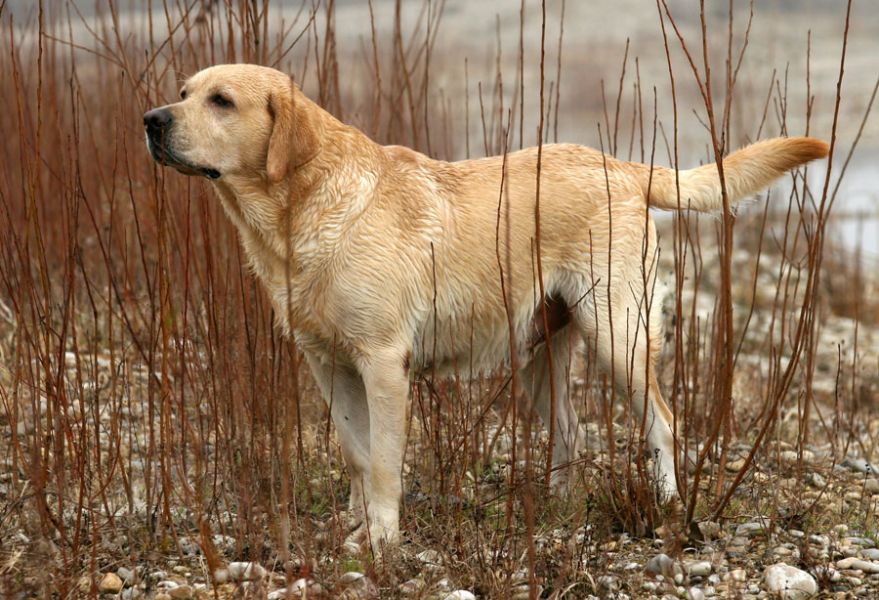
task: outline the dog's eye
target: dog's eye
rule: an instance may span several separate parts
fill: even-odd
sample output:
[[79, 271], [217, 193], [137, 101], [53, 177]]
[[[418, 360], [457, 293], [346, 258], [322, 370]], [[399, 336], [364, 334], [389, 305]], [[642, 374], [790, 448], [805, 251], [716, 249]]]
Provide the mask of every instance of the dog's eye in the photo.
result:
[[229, 108], [234, 106], [231, 100], [220, 94], [214, 94], [210, 99], [211, 103], [219, 107], [225, 108]]
[[181, 100], [185, 100], [187, 96], [187, 93], [185, 89], [180, 91], [180, 96]]

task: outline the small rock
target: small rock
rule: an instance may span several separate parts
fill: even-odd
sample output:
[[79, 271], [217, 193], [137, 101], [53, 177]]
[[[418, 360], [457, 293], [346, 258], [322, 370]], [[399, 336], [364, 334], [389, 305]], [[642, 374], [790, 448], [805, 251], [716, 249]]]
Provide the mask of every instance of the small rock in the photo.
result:
[[646, 571], [655, 575], [661, 575], [669, 577], [674, 577], [676, 569], [675, 568], [676, 566], [674, 560], [664, 553], [661, 553], [649, 559], [645, 566]]
[[476, 596], [471, 592], [467, 590], [455, 590], [445, 596], [443, 600], [476, 600]]
[[879, 563], [859, 559], [852, 557], [840, 560], [836, 563], [836, 567], [841, 570], [859, 570], [869, 574], [879, 573]]
[[236, 543], [236, 539], [230, 536], [222, 534], [215, 534], [212, 539], [214, 545], [221, 549], [230, 549], [234, 547]]
[[344, 587], [344, 593], [339, 597], [348, 600], [355, 600], [371, 598], [378, 598], [379, 594], [378, 589], [374, 583], [366, 576], [362, 573], [354, 571], [350, 571], [343, 574], [339, 581], [340, 586]]
[[846, 467], [853, 471], [863, 473], [876, 473], [875, 467], [866, 460], [862, 458], [847, 457], [840, 463], [842, 467]]
[[691, 587], [687, 592], [687, 600], [704, 600], [705, 595], [701, 589], [695, 587]]
[[311, 592], [317, 585], [313, 580], [305, 578], [299, 578], [292, 583], [288, 588], [280, 590], [276, 590], [284, 593], [277, 596], [279, 600], [287, 597], [288, 595], [294, 597], [302, 595], [304, 590], [308, 589]]
[[364, 577], [364, 574], [356, 571], [350, 571], [343, 574], [340, 578], [339, 583], [343, 585], [349, 585], [360, 579]]
[[814, 575], [819, 578], [823, 578], [833, 582], [839, 581], [841, 579], [841, 575], [839, 571], [832, 567], [831, 568], [823, 565], [814, 567]]
[[705, 521], [698, 523], [698, 527], [705, 540], [717, 539], [721, 536], [722, 530], [721, 526], [719, 523], [712, 521]]
[[729, 572], [724, 578], [725, 580], [729, 580], [737, 582], [743, 582], [747, 580], [747, 572], [743, 569], [736, 569]]
[[747, 537], [734, 537], [729, 542], [725, 549], [727, 555], [731, 557], [741, 556], [747, 553], [750, 543]]
[[230, 581], [231, 577], [229, 572], [227, 568], [221, 568], [214, 571], [213, 575], [213, 579], [216, 584], [221, 585], [226, 583]]
[[617, 577], [610, 575], [605, 575], [597, 577], [597, 582], [600, 589], [604, 591], [606, 595], [611, 595], [619, 590], [619, 580]]
[[767, 568], [764, 573], [764, 581], [769, 592], [777, 595], [784, 600], [804, 600], [818, 593], [818, 587], [816, 581], [809, 573], [783, 563], [778, 563]]
[[879, 549], [875, 548], [869, 548], [861, 551], [860, 553], [862, 558], [868, 560], [879, 560]]
[[124, 590], [120, 595], [121, 600], [135, 600], [143, 596], [143, 592], [136, 587], [132, 587]]
[[232, 562], [224, 569], [218, 570], [218, 574], [225, 571], [226, 578], [221, 581], [221, 577], [215, 572], [215, 578], [222, 583], [229, 581], [252, 581], [262, 579], [266, 573], [265, 569], [259, 564], [252, 562]]
[[193, 591], [191, 587], [186, 584], [182, 584], [172, 589], [167, 592], [170, 597], [176, 600], [190, 600], [193, 596]]
[[827, 484], [826, 479], [820, 474], [811, 472], [806, 474], [805, 479], [807, 484], [817, 489], [823, 489]]
[[106, 573], [102, 578], [99, 584], [99, 591], [103, 593], [119, 593], [123, 587], [123, 580], [115, 573]]
[[[781, 461], [790, 464], [796, 464], [799, 459], [798, 453], [793, 450], [786, 450], [780, 453], [780, 457]], [[812, 462], [814, 459], [814, 453], [808, 450], [803, 450], [802, 457], [803, 462]]]
[[875, 495], [879, 494], [879, 479], [871, 478], [865, 482], [864, 487], [865, 491], [871, 495]]
[[[509, 596], [510, 600], [528, 600], [530, 597], [530, 588], [529, 584], [530, 580], [527, 569], [520, 569], [513, 573], [510, 579], [510, 589]], [[542, 590], [538, 585], [538, 589]]]
[[135, 581], [135, 576], [133, 571], [125, 567], [120, 567], [116, 573], [122, 580], [125, 585], [132, 585]]
[[435, 550], [430, 549], [421, 552], [416, 555], [416, 558], [423, 563], [425, 572], [437, 574], [443, 570], [442, 561], [439, 553]]
[[423, 579], [417, 578], [413, 578], [399, 585], [398, 589], [403, 596], [415, 596], [425, 587], [425, 583]]
[[180, 537], [179, 542], [180, 548], [185, 555], [196, 555], [201, 553], [201, 548], [195, 541], [188, 537]]
[[755, 522], [742, 523], [737, 527], [735, 532], [736, 536], [752, 537], [758, 534], [765, 533], [766, 527], [763, 522]]
[[739, 459], [727, 462], [725, 469], [729, 472], [738, 472], [744, 467], [746, 462], [745, 459]]
[[698, 561], [685, 564], [685, 570], [690, 577], [704, 577], [710, 574], [712, 570], [712, 564], [708, 561]]

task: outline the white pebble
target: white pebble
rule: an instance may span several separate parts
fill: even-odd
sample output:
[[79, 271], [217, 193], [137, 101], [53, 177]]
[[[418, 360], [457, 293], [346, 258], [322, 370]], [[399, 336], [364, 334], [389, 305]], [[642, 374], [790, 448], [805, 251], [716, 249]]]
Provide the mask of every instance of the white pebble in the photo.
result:
[[712, 564], [708, 561], [696, 561], [698, 562], [687, 563], [685, 566], [687, 572], [691, 577], [695, 577], [699, 576], [703, 577], [709, 575], [712, 570]]
[[445, 596], [443, 600], [476, 600], [476, 596], [471, 592], [467, 590], [456, 590]]
[[426, 550], [417, 554], [416, 557], [424, 566], [424, 570], [430, 573], [438, 573], [442, 571], [442, 561], [438, 552], [434, 550]]
[[767, 568], [764, 573], [764, 578], [768, 591], [784, 600], [804, 600], [818, 593], [818, 587], [816, 581], [809, 573], [783, 563], [778, 563]]
[[859, 559], [852, 557], [840, 560], [836, 563], [836, 567], [841, 570], [860, 570], [866, 573], [879, 573], [879, 563]]
[[350, 571], [343, 574], [339, 579], [339, 583], [344, 585], [348, 585], [364, 577], [364, 574], [359, 572], [354, 571]]
[[231, 562], [227, 568], [230, 578], [237, 581], [242, 580], [257, 580], [263, 578], [266, 573], [264, 568], [259, 564], [252, 562]]

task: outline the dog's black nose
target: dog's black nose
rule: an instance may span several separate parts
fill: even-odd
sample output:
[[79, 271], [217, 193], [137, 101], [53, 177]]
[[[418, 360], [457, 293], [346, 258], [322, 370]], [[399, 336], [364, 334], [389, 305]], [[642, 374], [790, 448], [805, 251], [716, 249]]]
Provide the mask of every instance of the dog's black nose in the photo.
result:
[[173, 117], [170, 111], [165, 108], [159, 108], [148, 111], [144, 116], [144, 125], [148, 131], [154, 131], [159, 132], [168, 128], [173, 121]]

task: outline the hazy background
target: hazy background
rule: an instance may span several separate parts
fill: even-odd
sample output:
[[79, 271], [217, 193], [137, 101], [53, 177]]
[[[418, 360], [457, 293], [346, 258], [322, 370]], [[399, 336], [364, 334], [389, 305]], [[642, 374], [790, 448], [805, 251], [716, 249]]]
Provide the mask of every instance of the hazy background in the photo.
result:
[[[560, 85], [558, 114], [548, 122], [548, 139], [602, 147], [598, 126], [605, 121], [602, 81], [611, 124], [627, 40], [630, 44], [620, 114], [618, 157], [629, 157], [634, 86], [639, 72], [648, 150], [652, 132], [651, 118], [655, 93], [660, 131], [656, 161], [669, 164], [670, 133], [673, 129], [672, 92], [657, 5], [654, 0], [546, 1], [545, 71], [547, 103], [555, 104], [556, 86]], [[428, 21], [437, 23], [431, 56], [430, 101], [436, 110], [450, 112], [454, 144], [430, 150], [439, 157], [458, 159], [469, 155], [485, 155], [479, 101], [480, 85], [488, 112], [486, 120], [496, 133], [501, 116], [491, 111], [491, 98], [502, 99], [502, 106], [518, 110], [520, 22], [524, 55], [524, 139], [519, 139], [518, 114], [514, 114], [512, 147], [536, 145], [539, 100], [541, 5], [537, 0], [439, 0], [429, 3], [402, 1], [400, 5], [403, 34], [420, 35]], [[800, 135], [806, 132], [807, 92], [807, 48], [811, 37], [810, 88], [814, 101], [809, 133], [829, 140], [847, 4], [842, 0], [738, 0], [733, 3], [734, 47], [741, 48], [751, 9], [754, 15], [733, 101], [730, 146], [735, 147], [761, 137], [781, 134]], [[867, 125], [840, 189], [841, 199], [834, 210], [837, 239], [827, 240], [862, 252], [866, 260], [879, 259], [879, 222], [876, 211], [879, 126], [874, 118]], [[341, 93], [348, 99], [368, 97], [361, 88], [372, 84], [372, 25], [380, 52], [392, 52], [395, 0], [373, 0], [372, 6], [365, 0], [339, 0], [335, 5]], [[879, 72], [879, 13], [874, 2], [853, 2], [838, 131], [841, 148], [848, 148], [856, 134]], [[681, 167], [710, 159], [705, 113], [690, 67], [672, 30], [667, 31], [677, 89]], [[85, 48], [96, 48], [91, 31], [114, 27], [104, 2], [49, 0], [43, 3], [47, 17], [73, 15], [72, 37]], [[710, 0], [708, 31], [716, 106], [723, 106], [729, 3]], [[325, 20], [324, 4], [289, 0], [268, 3], [278, 29], [291, 29], [294, 38], [310, 19]], [[697, 0], [669, 0], [668, 5], [701, 70], [701, 36]], [[139, 35], [149, 4], [145, 0], [124, 2], [116, 22], [126, 44], [154, 51]], [[33, 0], [13, 0], [6, 6], [13, 14], [23, 40], [34, 36], [39, 3]], [[311, 44], [326, 42], [302, 37], [280, 67], [292, 72], [310, 93], [315, 81], [299, 71]], [[211, 0], [167, 3], [175, 16], [188, 9], [193, 20], [199, 11], [211, 10]], [[168, 36], [162, 1], [153, 1], [153, 23], [156, 41]], [[339, 117], [361, 126], [371, 120], [371, 103]], [[764, 124], [760, 125], [770, 86], [775, 86]], [[779, 114], [786, 112], [787, 131], [780, 131]], [[788, 106], [782, 107], [777, 98], [786, 89]], [[637, 139], [631, 158], [640, 159]], [[502, 92], [497, 86], [497, 70], [502, 74]], [[466, 103], [469, 123], [461, 114]], [[68, 38], [66, 27], [58, 36]]]

